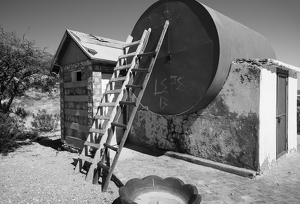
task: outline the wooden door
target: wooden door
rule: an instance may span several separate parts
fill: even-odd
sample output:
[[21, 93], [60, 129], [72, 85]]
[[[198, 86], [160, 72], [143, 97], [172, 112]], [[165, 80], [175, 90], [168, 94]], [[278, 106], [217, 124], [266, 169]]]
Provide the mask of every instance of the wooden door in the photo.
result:
[[282, 70], [278, 70], [277, 75], [277, 118], [276, 116], [277, 122], [277, 126], [276, 147], [276, 154], [277, 158], [278, 158], [284, 154], [287, 150], [287, 80], [288, 74], [287, 72]]

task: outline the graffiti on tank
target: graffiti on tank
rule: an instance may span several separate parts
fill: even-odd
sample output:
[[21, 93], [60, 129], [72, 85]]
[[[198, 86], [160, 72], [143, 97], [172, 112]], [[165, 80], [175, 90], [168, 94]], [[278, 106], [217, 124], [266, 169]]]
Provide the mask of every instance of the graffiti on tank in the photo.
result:
[[176, 91], [183, 91], [183, 89], [182, 89], [184, 85], [181, 80], [185, 77], [179, 76], [171, 76], [168, 78], [164, 78], [163, 80], [159, 81], [156, 79], [155, 80], [154, 87], [154, 96], [158, 96], [159, 98], [159, 104], [160, 110], [162, 110], [168, 106], [168, 101], [169, 94], [171, 94]]

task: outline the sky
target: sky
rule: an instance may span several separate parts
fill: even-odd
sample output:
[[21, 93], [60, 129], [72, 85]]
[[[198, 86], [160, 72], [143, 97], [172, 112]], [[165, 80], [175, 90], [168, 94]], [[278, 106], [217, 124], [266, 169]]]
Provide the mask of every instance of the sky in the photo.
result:
[[[35, 41], [37, 46], [42, 48], [47, 47], [46, 51], [54, 54], [57, 49], [66, 29], [69, 29], [112, 39], [124, 41], [131, 32], [135, 24], [145, 10], [158, 0], [0, 0], [0, 22], [6, 31], [16, 31], [20, 36], [26, 33], [27, 38]], [[239, 22], [261, 34], [267, 38], [276, 52], [277, 60], [300, 68], [300, 0], [198, 0], [203, 4]], [[300, 89], [300, 84], [298, 79], [298, 89]]]

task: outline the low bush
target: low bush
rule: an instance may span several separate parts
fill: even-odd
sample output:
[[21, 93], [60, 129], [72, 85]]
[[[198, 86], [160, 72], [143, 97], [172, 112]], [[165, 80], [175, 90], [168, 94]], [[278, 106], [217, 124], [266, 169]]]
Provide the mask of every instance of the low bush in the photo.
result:
[[24, 119], [30, 114], [23, 108], [17, 107], [15, 111], [14, 112], [16, 115], [22, 119]]
[[17, 120], [9, 115], [10, 114], [5, 114], [0, 112], [0, 139], [1, 141], [5, 141], [19, 134], [20, 130], [19, 126], [18, 125]]
[[0, 112], [0, 153], [6, 153], [12, 151], [18, 147], [22, 144], [22, 141], [36, 139], [38, 135], [36, 132], [29, 131], [25, 131], [24, 128], [24, 124], [20, 118], [19, 116], [15, 115], [3, 114], [5, 113]]
[[31, 123], [31, 124], [36, 131], [42, 131], [46, 132], [54, 130], [57, 128], [59, 119], [59, 115], [57, 114], [50, 114], [44, 109], [40, 110], [39, 109], [37, 114], [33, 114], [33, 120]]

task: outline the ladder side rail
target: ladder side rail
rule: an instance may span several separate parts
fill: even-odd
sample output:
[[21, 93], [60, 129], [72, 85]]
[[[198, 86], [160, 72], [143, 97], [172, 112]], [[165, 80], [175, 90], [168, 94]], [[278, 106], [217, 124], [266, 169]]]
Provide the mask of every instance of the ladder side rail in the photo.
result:
[[[114, 120], [112, 121], [116, 122], [118, 121], [121, 115], [122, 111], [121, 105], [117, 106], [119, 107], [116, 114]], [[108, 144], [110, 144], [113, 136], [113, 132], [112, 134], [108, 135], [107, 139], [105, 143]], [[125, 91], [124, 95], [123, 96], [122, 100], [126, 100], [129, 96], [128, 91]], [[107, 158], [103, 157], [101, 159], [101, 163], [105, 163], [105, 162]], [[114, 131], [116, 130], [114, 126], [114, 130], [111, 131]], [[131, 81], [133, 81], [133, 78], [131, 78]], [[113, 129], [112, 127], [111, 129]], [[106, 147], [105, 149], [107, 149]], [[108, 149], [107, 151], [109, 151]], [[108, 159], [110, 159], [109, 157]]]
[[[96, 150], [97, 155], [94, 156], [93, 162], [90, 167], [87, 174], [86, 179], [86, 181], [90, 181], [92, 180], [97, 168], [97, 165], [101, 158], [100, 150], [101, 152], [104, 143], [107, 139], [108, 135], [108, 129], [112, 128], [111, 127], [111, 124], [113, 121], [117, 110], [116, 109], [117, 105], [113, 107], [110, 114], [112, 117], [108, 120], [104, 130], [105, 134], [102, 137], [100, 141], [100, 148]], [[137, 47], [136, 52], [136, 53], [140, 53], [143, 51], [145, 39], [148, 39], [150, 34], [151, 33], [145, 30], [142, 36], [141, 40], [141, 44]], [[133, 62], [130, 68], [129, 69], [125, 79], [122, 85], [121, 89], [124, 90], [125, 87], [126, 89], [126, 84], [128, 84], [129, 78], [130, 70], [134, 68], [136, 64], [136, 60], [137, 56], [135, 55], [133, 58]], [[123, 90], [118, 96], [116, 102], [116, 104], [119, 104], [119, 101], [122, 99], [123, 95]]]
[[[107, 121], [108, 123], [109, 124], [114, 121], [114, 118], [116, 113], [116, 109], [119, 103], [123, 98], [124, 94], [124, 91], [121, 91], [118, 96], [115, 102], [116, 104], [117, 105], [113, 107], [111, 111], [112, 112], [111, 115], [112, 117]], [[121, 88], [119, 89], [124, 90], [125, 90], [126, 86], [129, 82], [131, 77], [130, 76], [131, 71], [136, 65], [136, 55], [133, 59], [133, 62], [127, 73], [126, 78], [123, 83]], [[141, 43], [138, 47], [137, 49], [137, 53], [143, 52], [144, 47], [144, 42], [148, 40], [150, 33], [145, 30], [141, 39]], [[110, 124], [109, 127], [105, 127], [105, 132], [110, 128]]]
[[[133, 61], [131, 66], [127, 73], [126, 78], [128, 81], [127, 83], [127, 80], [124, 81], [122, 86], [121, 88], [122, 92], [118, 95], [118, 99], [116, 100], [117, 106], [114, 107], [120, 107], [118, 108], [117, 108], [116, 113], [112, 113], [112, 115], [116, 115], [108, 121], [108, 126], [106, 127], [105, 134], [102, 138], [100, 143], [100, 147], [104, 146], [103, 144], [108, 140], [112, 141], [111, 140], [114, 134], [111, 132], [116, 130], [116, 128], [112, 129], [111, 122], [118, 121], [121, 114], [121, 107], [119, 106], [119, 102], [122, 100], [126, 99], [128, 96], [127, 91], [123, 91], [126, 90], [126, 85], [128, 84], [132, 84], [133, 81], [132, 74], [131, 70], [137, 66], [136, 56], [135, 56], [132, 61]], [[151, 31], [151, 29], [150, 29], [147, 31], [145, 30], [140, 41], [140, 50], [138, 46], [136, 53], [138, 53], [136, 54], [142, 53], [146, 47], [146, 45], [148, 42]], [[104, 163], [106, 159], [104, 154], [106, 153], [104, 152], [102, 152], [101, 157], [101, 163]], [[111, 133], [107, 134], [107, 130], [110, 129], [111, 131], [109, 132]], [[107, 138], [106, 141], [103, 139]]]
[[[137, 67], [138, 66], [138, 62], [136, 57], [132, 60], [134, 64], [134, 66], [133, 64], [129, 70], [128, 69], [127, 75], [129, 79], [128, 83], [123, 83], [123, 85], [121, 89], [123, 94], [118, 96], [123, 98], [121, 100], [117, 100], [117, 111], [115, 114], [115, 116], [112, 121], [117, 122], [119, 119], [121, 115], [122, 109], [119, 103], [122, 100], [126, 100], [128, 97], [127, 85], [133, 83], [133, 76], [131, 71], [132, 69]], [[145, 37], [142, 36], [140, 42], [142, 46], [140, 51], [137, 50], [136, 55], [140, 53], [143, 53], [145, 49], [149, 39], [151, 33], [151, 29], [148, 29], [148, 31], [145, 30]], [[103, 145], [104, 150], [101, 155], [101, 163], [104, 165], [110, 158], [106, 156], [109, 155], [109, 150], [105, 147], [104, 147], [104, 140], [102, 140], [100, 146], [102, 147]], [[109, 131], [108, 135], [104, 135], [107, 139], [105, 143], [110, 143], [114, 135], [114, 131], [116, 131], [116, 127], [112, 127], [111, 123], [110, 121]], [[98, 168], [95, 174], [93, 181], [93, 183], [98, 183], [99, 178], [100, 176], [101, 168]]]
[[[135, 60], [135, 65], [130, 68], [132, 69], [129, 69], [127, 75], [129, 76], [129, 80], [127, 84], [123, 83], [123, 85], [121, 89], [123, 93], [122, 99], [120, 100], [117, 101], [119, 102], [125, 100], [129, 97], [128, 91], [126, 89], [126, 85], [131, 84], [132, 84], [134, 80], [133, 78], [133, 74], [131, 70], [137, 67], [138, 66], [138, 62], [137, 64], [136, 59], [132, 59]], [[148, 33], [143, 43], [143, 46], [141, 52], [142, 54], [145, 49], [149, 39], [151, 31], [151, 29], [148, 29]], [[113, 120], [113, 122], [117, 122], [119, 119], [121, 115], [121, 112], [122, 110], [119, 104], [117, 105], [120, 107], [117, 111]], [[112, 137], [108, 136], [106, 142], [104, 143], [108, 143], [110, 144]], [[100, 162], [105, 162], [104, 160]], [[113, 135], [112, 133], [111, 135]]]
[[127, 127], [131, 127], [126, 129], [124, 134], [119, 145], [119, 148], [116, 154], [109, 172], [106, 178], [102, 190], [103, 188], [103, 192], [106, 192], [108, 185], [113, 173], [114, 168], [115, 168], [119, 157], [123, 147], [125, 143], [132, 125], [134, 118], [143, 95], [146, 88], [146, 86], [148, 82], [158, 55], [158, 53], [162, 44], [163, 41], [169, 25], [169, 21], [167, 20], [162, 31], [162, 33], [159, 40], [155, 51], [157, 52], [154, 58], [153, 57], [150, 63], [149, 70], [149, 71], [146, 75], [143, 84], [143, 89], [139, 91], [138, 97], [136, 102], [136, 106], [134, 107], [129, 120], [127, 124]]
[[[113, 95], [109, 96], [109, 94], [103, 94], [102, 98], [101, 99], [101, 103], [109, 103], [113, 101], [115, 99], [117, 102], [117, 98], [114, 96]], [[98, 109], [102, 109], [102, 114], [111, 115], [113, 112], [112, 108], [104, 107], [98, 107]], [[112, 88], [116, 86], [116, 84], [115, 82], [109, 82], [106, 86], [106, 92], [114, 89]], [[120, 72], [118, 71], [114, 71], [110, 80], [111, 81], [111, 80], [116, 78], [119, 77]], [[106, 127], [109, 122], [110, 121], [106, 120], [101, 123], [101, 127], [104, 129], [108, 129]], [[128, 37], [125, 45], [131, 43], [133, 39], [133, 37], [129, 35]], [[124, 61], [124, 59], [118, 59], [116, 67], [119, 66], [121, 66]], [[123, 54], [125, 54], [129, 51], [129, 47], [126, 47], [121, 50], [123, 50]], [[129, 69], [133, 68], [136, 65], [133, 63], [131, 63], [131, 65]], [[143, 38], [146, 34], [144, 30], [142, 37]], [[137, 52], [140, 46], [139, 44], [136, 51]], [[142, 43], [142, 39], [140, 41], [140, 45]], [[122, 83], [124, 84], [126, 80]], [[134, 60], [133, 62], [135, 62]]]
[[[101, 159], [100, 163], [104, 165], [104, 164], [109, 162], [110, 164], [109, 151], [110, 151], [109, 149], [105, 147], [105, 149], [101, 157]], [[112, 139], [114, 135], [114, 131], [116, 131], [116, 127], [110, 128], [111, 131], [110, 132], [105, 143], [108, 144], [110, 144]], [[118, 121], [121, 115], [122, 111], [122, 109], [120, 105], [119, 104], [117, 112], [113, 121], [116, 122]], [[101, 172], [102, 169], [99, 168], [94, 177], [93, 183], [96, 184], [98, 183], [100, 176]], [[129, 90], [126, 89], [123, 96], [122, 101], [128, 99], [129, 95]], [[134, 80], [133, 77], [132, 73], [130, 76], [130, 80], [129, 80], [128, 84], [132, 84]], [[137, 64], [136, 66], [138, 66]]]
[[[101, 115], [104, 115], [106, 111], [107, 114], [107, 108], [103, 107], [98, 107], [96, 112], [92, 120], [91, 128], [98, 128], [95, 126], [99, 126], [100, 125], [102, 127], [105, 125], [104, 122], [100, 122], [100, 124], [99, 125], [98, 122], [99, 120], [95, 118], [99, 113], [99, 111]], [[78, 163], [77, 163], [74, 171], [75, 173], [79, 173], [81, 170], [85, 162], [84, 160], [78, 159]], [[86, 137], [86, 142], [94, 143], [96, 142], [92, 139], [95, 138], [97, 136], [96, 133], [89, 132], [87, 138]], [[87, 155], [91, 148], [88, 145], [86, 148], [85, 144], [80, 155], [83, 155], [81, 154]], [[101, 99], [101, 103], [104, 103], [105, 101], [109, 101], [109, 96], [104, 94], [102, 94]], [[129, 34], [124, 45], [131, 44], [133, 39], [134, 38], [130, 35]], [[111, 90], [111, 83], [107, 83], [109, 84], [106, 84], [105, 93], [107, 90]], [[126, 49], [122, 49], [124, 55], [129, 50], [127, 47]], [[114, 77], [114, 74], [112, 74], [112, 77]], [[119, 59], [117, 62], [118, 65], [119, 61]], [[100, 134], [99, 137], [101, 137]]]
[[[105, 91], [102, 95], [101, 99], [101, 103], [105, 103], [106, 102], [108, 103], [112, 101], [114, 97], [113, 95], [105, 94], [107, 91], [112, 90], [115, 85], [115, 84], [113, 85], [112, 83], [108, 83], [107, 82]], [[101, 109], [101, 115], [108, 115], [109, 109], [108, 107], [98, 107], [98, 110]], [[134, 38], [130, 35], [129, 34], [124, 45], [125, 46], [127, 44], [131, 44], [133, 39]], [[130, 50], [127, 48], [122, 48], [122, 54], [128, 54], [126, 53]], [[116, 66], [118, 66], [122, 65], [123, 60], [119, 60], [118, 58]], [[105, 120], [101, 122], [101, 127], [105, 127], [105, 126], [107, 123], [107, 121]], [[116, 78], [115, 73], [114, 71], [113, 73], [110, 80], [114, 78]], [[119, 71], [118, 74], [119, 76]]]

